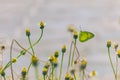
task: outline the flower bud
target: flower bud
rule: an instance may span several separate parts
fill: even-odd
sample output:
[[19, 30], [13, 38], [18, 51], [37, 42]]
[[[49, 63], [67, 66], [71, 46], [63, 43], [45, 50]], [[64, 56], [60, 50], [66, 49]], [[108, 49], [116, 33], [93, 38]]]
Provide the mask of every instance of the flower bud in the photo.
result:
[[49, 60], [53, 65], [53, 62], [55, 58], [52, 54], [49, 58]]
[[63, 45], [62, 49], [62, 53], [65, 53], [66, 51], [66, 45]]
[[111, 47], [111, 41], [109, 39], [107, 42], [107, 46], [108, 48]]
[[21, 73], [22, 77], [25, 78], [27, 72], [26, 67], [23, 67]]
[[67, 73], [65, 75], [65, 80], [70, 80], [70, 75], [71, 74]]
[[69, 24], [68, 31], [70, 32], [74, 32], [75, 30], [75, 28], [73, 24], [71, 24], [70, 26]]
[[87, 65], [87, 61], [84, 59], [82, 59], [81, 62], [81, 67], [80, 65], [81, 70], [84, 70], [85, 69]]
[[120, 59], [120, 50], [119, 51], [118, 49], [117, 54]]
[[79, 32], [75, 31], [73, 33], [73, 38], [76, 39], [78, 38], [78, 33]]
[[1, 73], [1, 76], [5, 76], [5, 72], [3, 70]]
[[23, 55], [27, 54], [26, 53], [26, 50], [22, 50], [21, 53]]
[[44, 29], [45, 25], [45, 24], [42, 20], [40, 23], [40, 29]]
[[33, 54], [31, 61], [33, 65], [33, 66], [37, 66], [38, 64], [39, 59], [34, 55]]
[[74, 80], [75, 79], [71, 76], [70, 75], [70, 80]]
[[57, 51], [54, 52], [54, 57], [58, 58], [59, 54], [59, 52]]
[[118, 44], [116, 43], [114, 43], [114, 49], [117, 50], [118, 46]]
[[95, 77], [97, 75], [96, 71], [93, 70], [90, 74], [91, 77]]
[[43, 76], [47, 75], [48, 69], [44, 67], [42, 72]]
[[14, 64], [17, 60], [17, 58], [13, 58], [12, 61]]
[[54, 67], [56, 68], [58, 65], [58, 59], [56, 58], [54, 58], [53, 63]]
[[25, 32], [26, 30], [26, 36], [30, 36], [30, 29], [28, 28], [26, 28]]

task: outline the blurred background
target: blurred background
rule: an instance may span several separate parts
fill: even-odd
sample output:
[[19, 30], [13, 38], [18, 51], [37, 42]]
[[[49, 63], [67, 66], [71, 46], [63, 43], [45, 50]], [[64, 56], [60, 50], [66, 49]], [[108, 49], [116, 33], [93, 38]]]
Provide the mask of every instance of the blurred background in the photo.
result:
[[[9, 0], [0, 0], [0, 38], [7, 46], [6, 50], [4, 53], [4, 59], [3, 57], [4, 65], [8, 60], [9, 62], [9, 49], [11, 42], [12, 39], [15, 39], [25, 47], [29, 46], [28, 45], [28, 42], [25, 33], [25, 28], [28, 27], [30, 28], [31, 32], [32, 41], [34, 41], [39, 37], [40, 33], [39, 27], [39, 23], [41, 20], [46, 22], [43, 39], [42, 40], [39, 45], [35, 46], [36, 53], [42, 60], [46, 60], [50, 54], [53, 54], [55, 50], [60, 50], [63, 44], [66, 44], [68, 48], [68, 53], [69, 51], [69, 47], [72, 40], [72, 36], [71, 35], [67, 30], [68, 26], [72, 24], [80, 31], [80, 30], [79, 26], [82, 25], [82, 30], [89, 31], [95, 34], [95, 37], [85, 43], [80, 43], [78, 40], [77, 45], [82, 56], [83, 57], [84, 57], [88, 60], [88, 64], [87, 71], [96, 70], [98, 74], [98, 80], [110, 80], [109, 78], [113, 77], [112, 70], [110, 66], [107, 54], [106, 42], [109, 38], [112, 42], [116, 42], [120, 45], [120, 1], [118, 0]], [[18, 62], [19, 63], [14, 66], [16, 70], [16, 71], [26, 65], [29, 64], [29, 56], [27, 55], [19, 60]], [[19, 53], [16, 51], [14, 51], [13, 55]], [[67, 64], [67, 59], [63, 62]], [[15, 44], [15, 48], [19, 49], [20, 48], [16, 46]], [[112, 48], [113, 53], [112, 56], [115, 53]], [[65, 56], [68, 57], [67, 53]], [[20, 74], [20, 72], [17, 73]], [[64, 67], [66, 66], [65, 64]]]

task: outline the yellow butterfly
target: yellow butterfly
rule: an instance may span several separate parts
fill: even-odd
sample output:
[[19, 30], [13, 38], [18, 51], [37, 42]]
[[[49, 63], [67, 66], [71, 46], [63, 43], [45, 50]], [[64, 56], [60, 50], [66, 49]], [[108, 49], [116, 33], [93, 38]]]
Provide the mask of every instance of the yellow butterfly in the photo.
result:
[[90, 32], [86, 31], [80, 31], [79, 36], [79, 41], [81, 42], [85, 42], [94, 37], [94, 34]]

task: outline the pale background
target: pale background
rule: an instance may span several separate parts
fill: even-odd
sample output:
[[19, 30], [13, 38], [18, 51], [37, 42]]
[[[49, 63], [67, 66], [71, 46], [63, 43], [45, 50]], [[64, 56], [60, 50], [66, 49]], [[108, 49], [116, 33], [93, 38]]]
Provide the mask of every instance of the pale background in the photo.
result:
[[[61, 46], [65, 44], [69, 47], [71, 40], [71, 36], [69, 32], [67, 30], [68, 25], [73, 24], [74, 24], [77, 29], [80, 30], [78, 26], [82, 25], [82, 29], [85, 30], [93, 32], [95, 34], [95, 38], [85, 43], [82, 43], [78, 42], [79, 50], [83, 57], [86, 57], [88, 61], [88, 71], [95, 69], [98, 73], [99, 80], [100, 79], [106, 80], [106, 78], [110, 75], [112, 78], [112, 71], [108, 60], [106, 44], [106, 39], [111, 39], [114, 43], [114, 41], [118, 42], [119, 45], [120, 41], [120, 1], [118, 0], [0, 0], [0, 37], [4, 38], [8, 47], [10, 44], [11, 40], [14, 39], [18, 40], [18, 41], [27, 48], [28, 44], [27, 39], [25, 35], [25, 28], [28, 27], [31, 29], [32, 37], [33, 42], [39, 35], [39, 22], [42, 20], [46, 22], [45, 33], [44, 31], [44, 36], [40, 44], [36, 47], [35, 48], [37, 54], [41, 59], [46, 60], [50, 54], [51, 54], [56, 50], [60, 50]], [[18, 64], [14, 66], [18, 68], [15, 70], [21, 69], [22, 66], [29, 64], [29, 56], [26, 56], [25, 58], [19, 59]], [[8, 56], [9, 52], [9, 47], [7, 48], [4, 55], [4, 63], [5, 63], [9, 60]], [[16, 53], [13, 54], [17, 54], [17, 51]], [[64, 61], [67, 62], [67, 60]]]

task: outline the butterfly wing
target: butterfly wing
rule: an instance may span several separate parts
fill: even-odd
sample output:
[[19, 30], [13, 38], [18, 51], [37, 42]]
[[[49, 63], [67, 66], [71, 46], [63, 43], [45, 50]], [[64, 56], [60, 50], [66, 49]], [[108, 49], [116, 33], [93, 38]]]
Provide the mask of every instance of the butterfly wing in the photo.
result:
[[86, 31], [80, 31], [79, 36], [79, 40], [80, 42], [84, 42], [94, 37], [94, 34], [90, 32]]

